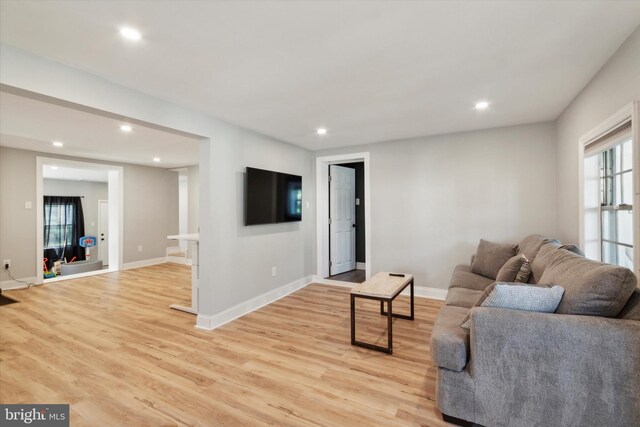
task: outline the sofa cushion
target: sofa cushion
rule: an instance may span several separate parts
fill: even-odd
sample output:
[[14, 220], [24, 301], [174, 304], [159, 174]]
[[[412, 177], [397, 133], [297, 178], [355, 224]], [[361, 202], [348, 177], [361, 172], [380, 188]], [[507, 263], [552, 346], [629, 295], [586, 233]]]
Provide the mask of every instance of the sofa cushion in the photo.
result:
[[541, 277], [548, 264], [552, 261], [553, 254], [561, 245], [556, 241], [551, 241], [543, 244], [537, 254], [535, 259], [531, 262], [531, 272], [529, 280], [529, 283], [539, 283]]
[[636, 288], [632, 294], [628, 301], [620, 313], [618, 317], [624, 319], [640, 321], [640, 288]]
[[564, 314], [589, 315], [607, 317], [617, 317], [636, 288], [637, 281], [635, 276], [629, 269], [614, 265], [593, 261], [568, 251], [557, 248], [548, 249], [546, 267], [540, 279], [540, 284], [561, 285], [566, 290], [556, 312]]
[[463, 288], [453, 287], [455, 288], [449, 288], [445, 301], [445, 305], [452, 306], [462, 307], [467, 308], [471, 308], [481, 295], [482, 295], [483, 291]]
[[517, 250], [517, 245], [496, 243], [491, 242], [481, 239], [477, 249], [475, 258], [471, 267], [471, 271], [474, 273], [483, 275], [483, 276], [495, 279], [499, 271], [508, 260], [516, 254]]
[[471, 267], [464, 265], [457, 265], [454, 270], [449, 285], [450, 288], [457, 287], [483, 291], [487, 286], [493, 282], [493, 280], [484, 276], [477, 274], [471, 272]]
[[568, 250], [569, 251], [582, 256], [585, 256], [585, 254], [577, 245], [573, 244], [564, 244], [560, 246], [560, 249]]
[[501, 282], [519, 282], [524, 283], [528, 282], [531, 270], [529, 261], [525, 255], [519, 254], [509, 259], [499, 271], [496, 277], [496, 281]]
[[541, 247], [548, 239], [540, 235], [535, 234], [525, 237], [518, 245], [518, 254], [524, 255], [532, 262], [536, 257]]
[[462, 371], [466, 365], [468, 359], [469, 349], [469, 331], [460, 327], [461, 322], [469, 309], [452, 306], [445, 306], [441, 308], [434, 324], [431, 336], [430, 350], [432, 360], [436, 365], [440, 367], [457, 371]]
[[483, 293], [479, 295], [477, 299], [473, 304], [463, 319], [460, 326], [466, 329], [469, 329], [469, 322], [471, 313], [471, 309], [475, 307], [481, 306], [482, 304], [488, 297], [495, 288], [497, 282], [492, 282], [483, 292]]

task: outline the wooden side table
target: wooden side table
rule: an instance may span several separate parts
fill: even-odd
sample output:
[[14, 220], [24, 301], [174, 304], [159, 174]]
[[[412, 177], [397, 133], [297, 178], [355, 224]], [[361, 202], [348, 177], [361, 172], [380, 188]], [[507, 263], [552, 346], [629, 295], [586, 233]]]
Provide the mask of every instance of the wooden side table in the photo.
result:
[[[350, 294], [351, 312], [351, 344], [370, 349], [387, 353], [392, 354], [393, 350], [393, 344], [392, 321], [393, 317], [411, 320], [414, 320], [414, 276], [406, 273], [403, 277], [391, 276], [389, 272], [380, 272], [364, 282], [356, 286], [352, 289]], [[356, 340], [355, 298], [370, 299], [380, 301], [380, 313], [387, 316], [387, 332], [388, 336], [387, 347], [377, 345]], [[392, 312], [392, 301], [408, 286], [410, 286], [410, 315], [396, 314]], [[385, 301], [387, 304], [387, 311], [384, 310]]]

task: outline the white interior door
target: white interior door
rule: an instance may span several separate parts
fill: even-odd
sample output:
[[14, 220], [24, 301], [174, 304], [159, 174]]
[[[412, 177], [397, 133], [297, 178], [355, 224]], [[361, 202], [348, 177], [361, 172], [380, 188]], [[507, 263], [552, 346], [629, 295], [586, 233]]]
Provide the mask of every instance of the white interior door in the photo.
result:
[[109, 201], [101, 200], [97, 202], [99, 203], [98, 213], [98, 258], [102, 261], [104, 266], [109, 266]]
[[329, 165], [330, 182], [329, 188], [330, 198], [330, 223], [329, 227], [330, 245], [330, 276], [356, 269], [355, 247], [355, 169], [334, 165]]

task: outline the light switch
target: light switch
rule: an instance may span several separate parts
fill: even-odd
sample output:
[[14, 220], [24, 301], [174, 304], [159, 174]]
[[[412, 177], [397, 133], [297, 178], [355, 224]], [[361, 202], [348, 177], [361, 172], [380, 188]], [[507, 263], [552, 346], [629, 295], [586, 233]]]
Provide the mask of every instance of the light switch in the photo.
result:
[[32, 209], [32, 201], [25, 201], [24, 206], [25, 209]]
[[360, 199], [358, 198], [356, 198], [355, 201], [356, 206], [359, 206], [360, 204]]

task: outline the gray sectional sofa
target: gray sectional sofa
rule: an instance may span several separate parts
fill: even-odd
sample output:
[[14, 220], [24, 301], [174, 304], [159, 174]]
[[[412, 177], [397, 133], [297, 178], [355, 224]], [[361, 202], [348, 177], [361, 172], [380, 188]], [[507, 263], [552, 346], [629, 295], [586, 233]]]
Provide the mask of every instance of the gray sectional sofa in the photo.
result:
[[470, 331], [459, 326], [482, 292], [495, 279], [472, 273], [470, 266], [458, 266], [454, 271], [446, 301], [437, 318], [431, 335], [431, 357], [437, 368], [437, 407], [447, 419], [454, 418], [486, 426], [640, 426], [640, 291], [637, 287], [637, 279], [630, 270], [589, 260], [561, 247], [558, 241], [535, 235], [525, 238], [518, 246], [518, 253], [524, 254], [531, 262], [530, 283], [558, 284], [566, 289], [555, 314], [482, 307], [472, 308]]

